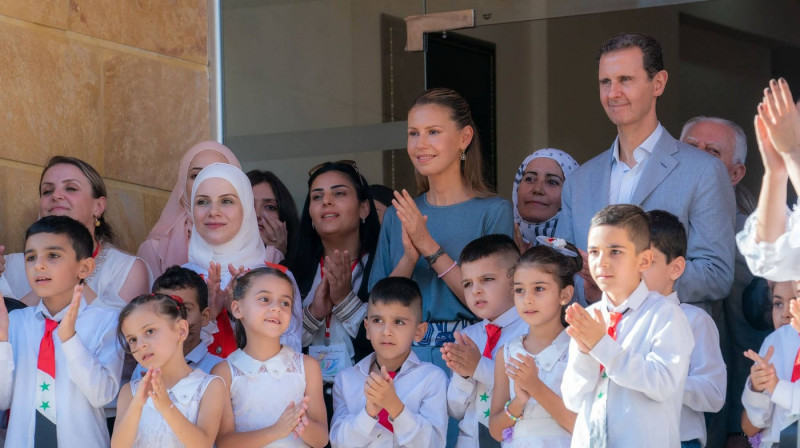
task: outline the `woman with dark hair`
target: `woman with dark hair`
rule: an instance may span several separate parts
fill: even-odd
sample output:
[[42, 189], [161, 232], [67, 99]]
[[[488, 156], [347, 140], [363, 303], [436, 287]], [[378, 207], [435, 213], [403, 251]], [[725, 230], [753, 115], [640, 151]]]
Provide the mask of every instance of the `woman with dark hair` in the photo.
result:
[[[369, 193], [367, 180], [359, 173], [356, 163], [351, 161], [321, 163], [309, 171], [308, 190], [301, 218], [296, 255], [285, 262], [295, 275], [303, 300], [303, 346], [309, 348], [309, 354], [317, 359], [323, 359], [322, 370], [326, 390], [331, 389], [336, 373], [352, 365], [371, 350], [363, 335], [358, 335], [365, 317], [369, 275], [375, 254], [380, 226], [373, 202]], [[332, 412], [331, 394], [326, 392], [325, 397], [330, 416]]]
[[419, 284], [423, 299], [423, 319], [429, 323], [428, 333], [414, 348], [420, 360], [444, 366], [439, 349], [444, 343], [454, 341], [453, 333], [470, 325], [476, 319], [465, 303], [460, 269], [456, 262], [465, 245], [478, 237], [489, 234], [513, 235], [513, 221], [511, 204], [490, 191], [482, 178], [480, 144], [468, 103], [461, 95], [450, 89], [436, 88], [426, 91], [415, 100], [408, 113], [408, 154], [416, 170], [419, 197], [414, 198], [406, 191], [396, 192], [392, 207], [385, 214], [378, 250], [370, 279], [370, 286], [390, 275], [412, 278]]
[[293, 258], [293, 251], [296, 250], [299, 221], [296, 205], [289, 191], [276, 175], [270, 171], [252, 170], [247, 172], [253, 191], [254, 205], [258, 222], [259, 232], [262, 240], [266, 246], [275, 246], [287, 258]]
[[[41, 217], [55, 215], [71, 217], [85, 225], [93, 237], [96, 268], [86, 280], [91, 292], [83, 292], [89, 302], [121, 309], [131, 300], [139, 295], [149, 292], [152, 279], [149, 269], [143, 261], [116, 248], [114, 233], [104, 217], [107, 193], [103, 179], [91, 165], [77, 158], [56, 155], [49, 160], [41, 175], [39, 190], [39, 213]], [[6, 256], [6, 269], [2, 276], [8, 283], [13, 294], [30, 306], [37, 304], [39, 299], [33, 295], [26, 276], [24, 254], [17, 253]]]

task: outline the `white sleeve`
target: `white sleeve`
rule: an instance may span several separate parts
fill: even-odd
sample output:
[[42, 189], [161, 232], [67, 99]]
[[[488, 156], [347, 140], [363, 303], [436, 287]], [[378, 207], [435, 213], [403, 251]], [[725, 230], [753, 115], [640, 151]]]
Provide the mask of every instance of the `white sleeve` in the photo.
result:
[[739, 249], [746, 261], [749, 268], [753, 275], [779, 282], [795, 280], [800, 277], [800, 235], [800, 206], [796, 206], [787, 219], [786, 232], [773, 243], [756, 241], [756, 232], [757, 220], [755, 212], [747, 218], [743, 230], [736, 235], [736, 241]]
[[397, 444], [401, 447], [417, 448], [425, 446], [438, 447], [445, 445], [446, 431], [448, 420], [446, 401], [447, 379], [443, 371], [439, 369], [432, 378], [428, 378], [426, 392], [420, 404], [418, 414], [411, 412], [407, 405], [393, 422], [394, 433]]
[[13, 389], [14, 373], [14, 368], [13, 351], [11, 343], [7, 341], [5, 342], [0, 342], [0, 409], [8, 409], [10, 408]]
[[358, 409], [349, 409], [345, 397], [343, 389], [343, 376], [341, 372], [335, 379], [333, 390], [333, 396], [334, 414], [332, 418], [329, 437], [332, 448], [357, 448], [369, 446], [376, 438], [380, 431], [377, 420], [369, 416], [364, 408]]
[[707, 314], [702, 314], [702, 317], [693, 331], [696, 346], [691, 354], [689, 372], [685, 385], [683, 397], [683, 404], [698, 412], [718, 412], [723, 406], [725, 401], [727, 382], [727, 372], [720, 348], [718, 331], [714, 322]]
[[766, 428], [771, 426], [772, 417], [774, 409], [774, 405], [771, 401], [769, 395], [765, 392], [756, 392], [751, 389], [751, 381], [748, 375], [742, 396], [742, 403], [749, 419], [753, 425], [759, 428]]
[[447, 390], [447, 407], [449, 415], [454, 418], [460, 420], [464, 418], [466, 411], [475, 399], [475, 391], [476, 381], [472, 378], [464, 378], [454, 372], [450, 380]]
[[70, 379], [84, 395], [93, 407], [102, 407], [111, 402], [118, 395], [123, 364], [123, 358], [120, 347], [116, 339], [116, 322], [107, 322], [101, 334], [101, 340], [97, 342], [95, 352], [91, 353], [82, 340], [80, 333], [76, 333], [73, 337], [61, 344], [67, 363], [67, 368]]
[[598, 362], [605, 366], [609, 379], [619, 386], [638, 391], [655, 401], [663, 401], [678, 390], [687, 374], [690, 355], [694, 345], [694, 339], [691, 333], [691, 328], [683, 312], [677, 306], [663, 307], [659, 310], [659, 326], [652, 338], [650, 351], [646, 354], [637, 353], [630, 349], [625, 349], [608, 335], [604, 335], [590, 353]]
[[566, 369], [562, 380], [561, 387], [562, 397], [564, 401], [566, 408], [574, 412], [579, 412], [585, 402], [593, 393], [600, 378], [600, 363], [595, 360], [591, 355], [582, 353], [574, 340], [570, 340], [569, 351]]

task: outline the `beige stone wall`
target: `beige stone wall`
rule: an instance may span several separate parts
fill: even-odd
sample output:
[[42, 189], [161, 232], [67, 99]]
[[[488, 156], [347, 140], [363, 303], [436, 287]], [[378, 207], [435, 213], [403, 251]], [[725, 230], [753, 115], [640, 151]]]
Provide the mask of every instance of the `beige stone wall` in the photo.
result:
[[6, 252], [21, 250], [25, 228], [37, 218], [38, 182], [42, 167], [51, 156], [60, 154], [78, 157], [92, 164], [106, 180], [109, 193], [106, 215], [118, 235], [121, 248], [134, 252], [158, 217], [177, 176], [177, 166], [183, 152], [195, 142], [209, 138], [209, 87], [207, 37], [208, 33], [207, 0], [134, 1], [106, 0], [0, 0], [0, 142], [0, 244], [6, 244]]

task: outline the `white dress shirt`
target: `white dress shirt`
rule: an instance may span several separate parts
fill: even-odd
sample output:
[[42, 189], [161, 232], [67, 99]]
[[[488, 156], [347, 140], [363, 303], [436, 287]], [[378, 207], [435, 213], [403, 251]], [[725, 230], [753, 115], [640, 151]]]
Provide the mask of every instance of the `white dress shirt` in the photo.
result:
[[612, 150], [612, 163], [609, 190], [609, 204], [624, 204], [631, 203], [631, 199], [640, 179], [645, 166], [661, 135], [663, 128], [659, 123], [654, 131], [633, 152], [633, 156], [637, 164], [632, 168], [620, 160], [619, 153], [619, 136], [615, 139]]
[[[199, 369], [208, 374], [210, 374], [212, 368], [222, 361], [223, 359], [208, 352], [208, 346], [213, 339], [208, 333], [201, 332], [201, 340], [199, 344], [188, 353], [185, 357], [187, 364], [194, 369]], [[137, 364], [131, 376], [131, 381], [143, 377], [147, 371], [141, 364]]]
[[[87, 307], [85, 300], [81, 299], [75, 335], [63, 344], [55, 331], [53, 335], [56, 362], [57, 432], [59, 445], [67, 447], [107, 447], [110, 442], [103, 406], [112, 401], [118, 394], [123, 361], [122, 350], [116, 338], [116, 329], [119, 312], [105, 307]], [[39, 348], [44, 331], [46, 317], [60, 322], [66, 312], [67, 308], [52, 317], [42, 301], [36, 306], [10, 312], [9, 342], [0, 342], [0, 409], [12, 409], [6, 440], [6, 447], [33, 447], [36, 407], [35, 401], [36, 376]]]
[[387, 447], [438, 448], [445, 446], [448, 420], [446, 405], [447, 378], [443, 370], [429, 363], [419, 361], [412, 350], [394, 379], [394, 385], [398, 396], [404, 405], [404, 409], [392, 423], [394, 430], [393, 434], [365, 411], [366, 399], [364, 392], [364, 385], [375, 357], [374, 353], [366, 357], [354, 366], [339, 373], [336, 377], [333, 392], [334, 413], [331, 424], [330, 441], [333, 448]]
[[690, 324], [695, 342], [691, 355], [688, 376], [685, 384], [681, 414], [680, 429], [681, 441], [700, 440], [701, 446], [705, 446], [707, 441], [707, 435], [704, 412], [719, 412], [725, 402], [727, 386], [727, 373], [726, 366], [721, 353], [718, 329], [712, 318], [703, 310], [693, 305], [680, 302], [676, 291], [666, 298], [679, 306], [686, 316]]
[[774, 352], [771, 361], [775, 368], [778, 379], [778, 383], [771, 396], [767, 391], [761, 392], [756, 392], [751, 389], [751, 380], [749, 376], [742, 395], [743, 405], [752, 424], [757, 427], [763, 428], [761, 446], [768, 447], [780, 441], [780, 432], [785, 428], [797, 420], [800, 415], [800, 382], [791, 383], [791, 377], [795, 359], [800, 347], [800, 334], [789, 325], [784, 325], [766, 338], [759, 352], [760, 356], [764, 357], [770, 346], [774, 347]]
[[615, 308], [604, 293], [601, 300], [588, 308], [590, 315], [598, 308], [608, 323], [608, 311], [625, 312], [617, 327], [617, 341], [605, 334], [588, 355], [582, 353], [573, 339], [570, 343], [568, 363], [562, 384], [562, 395], [567, 408], [578, 413], [571, 446], [582, 448], [590, 446], [589, 418], [595, 391], [600, 379], [600, 365], [604, 366], [609, 378], [607, 405], [608, 447], [676, 447], [680, 445], [679, 425], [684, 387], [694, 340], [688, 320], [679, 307], [656, 292], [649, 292], [643, 281], [638, 286], [623, 304]]
[[739, 250], [745, 259], [752, 274], [775, 282], [800, 280], [800, 202], [788, 216], [786, 223], [786, 231], [774, 242], [770, 243], [762, 241], [756, 242], [757, 211], [752, 213], [745, 222], [743, 230], [736, 235], [736, 240]]
[[528, 333], [529, 329], [528, 324], [520, 318], [515, 306], [511, 308], [499, 316], [492, 322], [485, 320], [464, 329], [461, 333], [470, 338], [482, 354], [487, 341], [486, 325], [490, 323], [502, 328], [498, 342], [492, 351], [492, 358], [481, 357], [475, 371], [471, 377], [465, 378], [455, 373], [451, 377], [447, 392], [447, 399], [448, 411], [451, 417], [460, 420], [457, 448], [479, 448], [479, 430], [478, 425], [482, 422], [488, 422], [488, 416], [485, 412], [490, 408], [494, 381], [495, 356], [500, 347], [517, 337]]

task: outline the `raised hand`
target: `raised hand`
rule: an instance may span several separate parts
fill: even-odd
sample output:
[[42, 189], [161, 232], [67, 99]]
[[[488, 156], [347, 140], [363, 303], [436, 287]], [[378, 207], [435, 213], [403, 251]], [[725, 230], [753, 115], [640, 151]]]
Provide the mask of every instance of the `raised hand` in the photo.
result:
[[302, 401], [296, 405], [293, 401], [289, 403], [277, 421], [270, 428], [275, 431], [276, 439], [282, 439], [290, 435], [300, 423], [305, 414], [308, 404], [308, 397], [304, 397]]
[[795, 299], [790, 301], [790, 311], [791, 319], [790, 324], [796, 331], [800, 332], [800, 300]]
[[454, 336], [456, 343], [445, 343], [441, 349], [442, 357], [448, 367], [457, 374], [463, 377], [471, 377], [474, 373], [482, 356], [479, 348], [470, 338], [455, 331]]
[[229, 274], [231, 275], [231, 279], [226, 286], [224, 293], [224, 306], [229, 309], [230, 305], [233, 300], [233, 291], [235, 287], [236, 279], [245, 274], [248, 270], [243, 267], [245, 266], [239, 266], [237, 269], [233, 264], [229, 264], [228, 267]]
[[779, 81], [771, 80], [768, 88], [765, 89], [762, 104], [758, 109], [759, 115], [763, 120], [770, 139], [775, 149], [781, 154], [796, 156], [800, 155], [800, 112], [794, 103], [791, 91], [785, 79], [781, 78]]
[[743, 355], [755, 362], [751, 368], [751, 389], [758, 392], [768, 391], [770, 394], [773, 393], [778, 381], [777, 375], [773, 364], [769, 362], [774, 352], [774, 347], [770, 346], [763, 359], [759, 354], [752, 350], [747, 350]]
[[[367, 386], [365, 390], [367, 397], [367, 401], [375, 404], [380, 409], [386, 409], [393, 418], [397, 416], [402, 409], [403, 405], [396, 393], [394, 385], [394, 381], [389, 375], [384, 365], [379, 373], [375, 372], [371, 372], [366, 382]], [[396, 413], [392, 412], [397, 409]]]
[[275, 246], [279, 251], [285, 255], [288, 245], [288, 231], [286, 227], [286, 223], [273, 216], [270, 215], [265, 212], [258, 215], [258, 222], [263, 228], [259, 228], [259, 232], [263, 243], [267, 246]]
[[758, 108], [759, 114], [754, 117], [754, 127], [756, 135], [756, 139], [763, 165], [767, 174], [786, 175], [787, 170], [784, 159], [781, 155], [775, 148], [769, 136], [763, 116], [765, 114], [763, 104], [759, 104]]
[[509, 357], [509, 361], [506, 364], [507, 377], [515, 382], [515, 394], [518, 386], [529, 396], [535, 397], [543, 384], [538, 375], [538, 368], [533, 357], [525, 353], [520, 357]]
[[391, 201], [397, 211], [397, 215], [408, 235], [411, 242], [420, 253], [429, 255], [435, 252], [438, 246], [431, 236], [427, 228], [427, 218], [420, 211], [410, 194], [405, 189], [401, 192], [394, 191], [395, 198]]
[[329, 286], [329, 296], [333, 305], [338, 305], [352, 290], [352, 273], [351, 268], [350, 253], [346, 250], [342, 252], [335, 250], [333, 256], [326, 256], [324, 266], [322, 270]]
[[582, 352], [587, 353], [592, 350], [607, 332], [607, 326], [600, 310], [594, 309], [594, 317], [585, 309], [576, 302], [567, 308], [566, 319], [570, 325], [567, 329], [567, 333], [577, 342]]
[[64, 316], [58, 326], [57, 331], [59, 337], [62, 343], [67, 341], [73, 337], [76, 331], [75, 328], [80, 306], [80, 302], [83, 290], [83, 284], [79, 284], [74, 287], [72, 300]]
[[5, 300], [2, 300], [0, 304], [0, 342], [7, 342], [9, 339], [9, 326], [10, 322], [9, 315], [8, 311], [5, 305]]
[[333, 305], [330, 298], [330, 289], [328, 279], [327, 277], [323, 276], [316, 290], [309, 308], [310, 313], [318, 320], [322, 320], [331, 313]]
[[225, 301], [225, 293], [221, 289], [221, 265], [212, 261], [209, 263], [208, 274], [206, 280], [208, 291], [209, 305], [211, 309], [211, 317], [214, 318], [220, 313], [223, 308]]
[[[419, 250], [414, 246], [408, 233], [405, 226], [401, 222], [401, 239], [404, 250], [403, 257], [407, 259], [410, 264], [416, 264], [420, 256]], [[427, 222], [427, 217], [425, 219]]]
[[153, 402], [154, 407], [162, 415], [170, 409], [174, 405], [168, 394], [168, 392], [161, 377], [161, 372], [160, 367], [156, 369], [151, 369], [148, 373], [152, 372], [150, 383], [151, 385], [150, 389], [148, 393]]
[[151, 369], [146, 372], [139, 383], [136, 393], [132, 398], [131, 405], [136, 405], [140, 410], [145, 404], [150, 395], [150, 392], [152, 388], [151, 383], [153, 370]]

